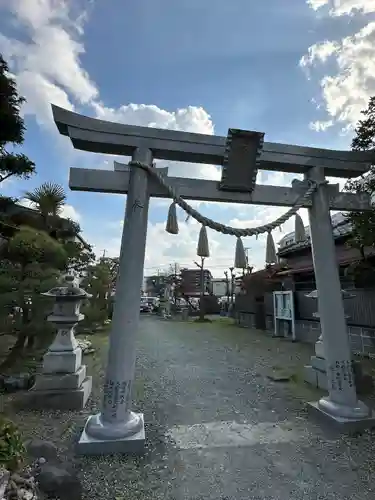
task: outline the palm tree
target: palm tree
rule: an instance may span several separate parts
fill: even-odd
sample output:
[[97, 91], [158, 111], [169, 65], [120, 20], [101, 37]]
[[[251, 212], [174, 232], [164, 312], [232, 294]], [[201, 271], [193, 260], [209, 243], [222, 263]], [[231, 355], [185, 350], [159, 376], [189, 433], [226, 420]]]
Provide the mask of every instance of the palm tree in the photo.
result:
[[44, 183], [33, 191], [25, 193], [25, 198], [30, 201], [33, 207], [37, 209], [40, 213], [44, 222], [45, 229], [50, 233], [56, 231], [59, 217], [66, 202], [66, 193], [61, 185], [54, 183], [47, 182]]

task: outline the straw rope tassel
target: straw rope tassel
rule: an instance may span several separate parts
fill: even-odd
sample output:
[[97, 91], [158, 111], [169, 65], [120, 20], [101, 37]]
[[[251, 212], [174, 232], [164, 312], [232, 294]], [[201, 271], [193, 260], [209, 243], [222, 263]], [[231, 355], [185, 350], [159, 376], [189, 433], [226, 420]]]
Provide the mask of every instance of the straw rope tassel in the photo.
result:
[[304, 225], [301, 216], [297, 213], [295, 216], [295, 242], [301, 242], [306, 240], [306, 234]]
[[234, 265], [235, 268], [244, 269], [248, 268], [247, 267], [247, 262], [246, 255], [242, 239], [239, 237], [237, 237], [235, 252], [235, 256]]
[[206, 226], [202, 225], [200, 230], [197, 248], [197, 255], [201, 257], [209, 257], [210, 255], [208, 241]]
[[176, 203], [177, 202], [173, 201], [169, 208], [167, 221], [166, 226], [166, 231], [171, 234], [175, 235], [179, 233], [179, 229], [178, 224], [176, 209]]
[[267, 236], [266, 249], [266, 264], [273, 264], [277, 263], [277, 258], [275, 245], [271, 232], [268, 232]]

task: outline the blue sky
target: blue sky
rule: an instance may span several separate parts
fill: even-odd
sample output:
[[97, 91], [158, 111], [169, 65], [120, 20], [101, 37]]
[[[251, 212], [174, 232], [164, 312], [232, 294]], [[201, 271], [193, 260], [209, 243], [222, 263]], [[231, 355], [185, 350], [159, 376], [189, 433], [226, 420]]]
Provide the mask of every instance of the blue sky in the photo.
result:
[[[69, 167], [112, 168], [112, 158], [75, 151], [67, 138], [59, 136], [50, 114], [50, 102], [91, 116], [134, 124], [225, 135], [229, 127], [264, 131], [268, 141], [343, 149], [349, 148], [353, 128], [375, 87], [373, 76], [375, 72], [375, 0], [269, 0], [265, 2], [210, 0], [125, 0], [121, 2], [114, 0], [0, 0], [0, 47], [16, 76], [20, 91], [28, 100], [24, 108], [27, 130], [24, 152], [37, 164], [38, 175], [26, 182], [11, 181], [2, 188], [5, 193], [19, 196], [47, 180], [62, 183], [68, 191], [67, 214], [79, 220], [86, 238], [100, 254], [104, 249], [111, 255], [118, 255], [125, 196], [70, 192], [67, 186]], [[198, 225], [181, 217], [181, 233], [178, 237], [166, 235], [163, 230], [169, 203], [155, 200], [151, 204], [145, 274], [174, 262], [192, 266], [195, 254]], [[285, 209], [200, 203], [199, 210], [216, 220], [241, 227], [256, 226], [277, 217]], [[207, 263], [218, 277], [233, 263], [234, 240], [209, 232], [212, 256]], [[169, 166], [172, 174], [195, 177], [220, 178], [216, 167], [174, 164]], [[246, 240], [251, 261], [259, 268], [264, 264], [264, 238]], [[257, 182], [290, 185], [291, 175], [261, 173]], [[292, 228], [287, 224], [283, 229], [284, 233]]]

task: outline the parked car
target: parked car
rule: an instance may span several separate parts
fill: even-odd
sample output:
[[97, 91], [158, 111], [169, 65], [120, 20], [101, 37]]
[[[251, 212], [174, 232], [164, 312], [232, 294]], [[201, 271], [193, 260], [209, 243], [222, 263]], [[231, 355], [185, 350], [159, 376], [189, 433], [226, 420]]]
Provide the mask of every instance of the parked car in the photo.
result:
[[158, 309], [160, 305], [160, 299], [157, 297], [148, 297], [147, 299], [150, 306], [152, 312], [156, 312]]
[[150, 313], [152, 310], [152, 305], [151, 305], [148, 297], [141, 297], [140, 307], [140, 311], [141, 313], [143, 312]]

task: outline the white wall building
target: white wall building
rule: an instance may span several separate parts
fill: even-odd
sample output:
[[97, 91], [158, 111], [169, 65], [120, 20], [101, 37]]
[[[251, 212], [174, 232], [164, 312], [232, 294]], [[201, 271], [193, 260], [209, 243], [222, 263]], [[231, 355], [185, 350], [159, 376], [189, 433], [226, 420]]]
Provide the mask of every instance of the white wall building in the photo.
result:
[[219, 278], [214, 278], [211, 280], [212, 292], [215, 296], [220, 297], [226, 296], [227, 292], [227, 284], [225, 279]]

